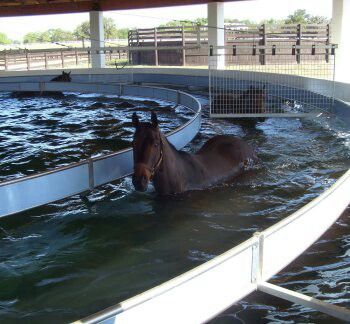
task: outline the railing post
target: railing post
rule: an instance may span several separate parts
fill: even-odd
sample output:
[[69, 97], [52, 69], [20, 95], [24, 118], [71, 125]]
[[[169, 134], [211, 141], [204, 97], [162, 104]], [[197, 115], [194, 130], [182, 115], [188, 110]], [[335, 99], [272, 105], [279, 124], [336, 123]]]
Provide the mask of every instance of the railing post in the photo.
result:
[[185, 31], [184, 26], [183, 24], [181, 32], [182, 34], [182, 48], [183, 46], [182, 53], [182, 65], [185, 66], [186, 64], [186, 57], [185, 46], [186, 42], [185, 37]]
[[26, 56], [27, 70], [30, 70], [30, 57], [27, 49], [26, 52]]
[[201, 45], [201, 26], [199, 25], [197, 25], [197, 46], [200, 47]]
[[155, 65], [158, 66], [159, 64], [158, 54], [157, 45], [157, 29], [155, 26], [154, 31], [154, 38], [155, 54], [154, 52], [155, 56]]
[[8, 70], [8, 63], [7, 50], [5, 50], [4, 53], [4, 66], [5, 70]]
[[44, 54], [45, 64], [45, 68], [47, 71], [48, 67], [48, 59], [46, 51]]
[[64, 67], [64, 54], [62, 50], [61, 52], [61, 63], [63, 69]]
[[301, 24], [298, 24], [297, 27], [297, 33], [296, 46], [297, 44], [296, 53], [296, 60], [298, 64], [300, 63], [301, 59], [301, 52], [300, 48], [297, 47], [301, 46], [301, 39], [302, 35], [301, 30]]
[[[259, 29], [259, 45], [262, 46], [266, 46], [266, 25], [264, 24], [262, 24]], [[259, 60], [261, 65], [266, 65], [266, 52], [265, 48], [259, 50], [260, 55], [259, 56]]]
[[[326, 29], [326, 44], [327, 46], [330, 45], [330, 24], [327, 24]], [[329, 50], [330, 49], [326, 48], [326, 53], [325, 57], [326, 63], [329, 63]]]
[[257, 285], [261, 280], [262, 282], [263, 272], [263, 259], [264, 237], [264, 233], [262, 232], [255, 232], [253, 236], [256, 241], [255, 241], [253, 245], [252, 258], [251, 280], [252, 283], [256, 283]]

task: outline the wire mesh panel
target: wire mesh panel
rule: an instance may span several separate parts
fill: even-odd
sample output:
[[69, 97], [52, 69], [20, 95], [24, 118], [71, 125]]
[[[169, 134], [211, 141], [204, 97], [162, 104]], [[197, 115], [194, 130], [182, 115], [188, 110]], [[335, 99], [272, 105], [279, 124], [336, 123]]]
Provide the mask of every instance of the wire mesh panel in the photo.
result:
[[[209, 61], [210, 115], [214, 117], [294, 117], [319, 114], [323, 111], [330, 111], [333, 105], [335, 50], [335, 45], [318, 44], [309, 46], [262, 46], [258, 45], [248, 46], [238, 46], [210, 48]], [[332, 86], [327, 85], [319, 80], [328, 80]]]

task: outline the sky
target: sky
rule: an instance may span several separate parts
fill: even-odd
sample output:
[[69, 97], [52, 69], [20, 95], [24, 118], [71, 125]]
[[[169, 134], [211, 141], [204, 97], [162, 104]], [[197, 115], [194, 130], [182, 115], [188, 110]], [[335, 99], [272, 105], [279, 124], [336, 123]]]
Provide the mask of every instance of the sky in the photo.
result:
[[[332, 14], [332, 0], [248, 0], [250, 1], [232, 2], [226, 2], [224, 6], [225, 14], [225, 18], [249, 19], [253, 21], [259, 21], [270, 18], [280, 19], [285, 18], [297, 9], [305, 9], [309, 14], [323, 16], [330, 18]], [[143, 28], [154, 27], [172, 20], [192, 20], [207, 16], [207, 5], [195, 5], [193, 6], [184, 6], [160, 8], [132, 10], [114, 11], [105, 12], [103, 16], [113, 18], [118, 28]], [[6, 34], [10, 39], [21, 40], [25, 34], [29, 32], [42, 31], [52, 28], [59, 28], [72, 31], [82, 22], [89, 19], [89, 13], [76, 14], [54, 15], [22, 17], [0, 18], [0, 31]]]

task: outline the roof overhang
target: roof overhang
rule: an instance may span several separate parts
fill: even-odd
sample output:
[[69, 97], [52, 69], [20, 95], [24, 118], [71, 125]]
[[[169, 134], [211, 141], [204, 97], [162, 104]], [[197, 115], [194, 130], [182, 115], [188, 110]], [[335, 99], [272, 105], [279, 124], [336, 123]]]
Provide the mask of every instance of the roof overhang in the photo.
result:
[[[0, 0], [0, 17], [22, 16], [33, 15], [61, 14], [68, 13], [76, 13], [87, 12], [95, 10], [104, 11], [149, 8], [187, 5], [206, 4], [212, 2], [227, 2], [224, 0], [217, 1], [205, 0], [154, 0], [150, 1], [144, 0], [69, 0]], [[241, 0], [230, 0], [233, 1], [243, 1]]]

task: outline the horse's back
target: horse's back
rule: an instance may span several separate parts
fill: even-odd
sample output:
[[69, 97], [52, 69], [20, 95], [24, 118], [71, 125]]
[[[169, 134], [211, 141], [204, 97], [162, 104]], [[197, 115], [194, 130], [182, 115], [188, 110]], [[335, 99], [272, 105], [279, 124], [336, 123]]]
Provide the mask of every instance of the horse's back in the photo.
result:
[[197, 158], [203, 162], [207, 167], [214, 171], [218, 172], [218, 170], [224, 172], [233, 168], [238, 167], [250, 161], [254, 162], [258, 160], [256, 155], [252, 147], [248, 145], [245, 141], [238, 137], [225, 135], [219, 135], [212, 138], [206, 142], [203, 146], [196, 154]]

